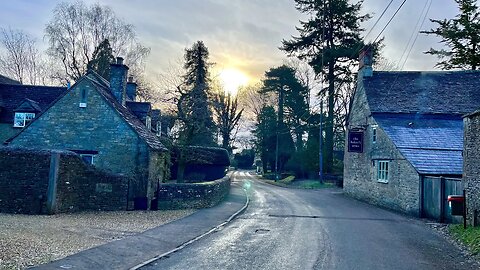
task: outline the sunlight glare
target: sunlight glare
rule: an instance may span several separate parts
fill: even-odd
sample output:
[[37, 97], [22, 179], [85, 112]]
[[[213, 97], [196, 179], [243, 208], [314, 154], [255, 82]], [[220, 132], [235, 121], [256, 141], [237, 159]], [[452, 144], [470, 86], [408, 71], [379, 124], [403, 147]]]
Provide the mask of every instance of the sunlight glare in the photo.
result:
[[222, 84], [227, 92], [233, 94], [231, 95], [235, 95], [240, 87], [245, 85], [248, 83], [249, 79], [244, 73], [236, 69], [233, 69], [229, 68], [231, 69], [226, 69], [221, 71], [219, 75]]

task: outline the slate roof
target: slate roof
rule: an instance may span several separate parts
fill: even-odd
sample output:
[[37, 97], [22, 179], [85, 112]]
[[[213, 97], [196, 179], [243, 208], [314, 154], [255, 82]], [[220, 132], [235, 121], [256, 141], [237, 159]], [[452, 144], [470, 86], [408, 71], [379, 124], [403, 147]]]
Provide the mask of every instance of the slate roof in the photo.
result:
[[22, 84], [20, 82], [13, 79], [7, 77], [0, 74], [0, 84], [11, 84], [18, 85]]
[[138, 102], [128, 101], [127, 100], [126, 105], [138, 118], [142, 120], [146, 119], [146, 118], [151, 110], [151, 103], [149, 102]]
[[416, 72], [408, 71], [390, 72], [374, 71], [373, 77], [363, 77], [363, 84], [371, 112], [384, 113], [416, 113], [447, 114], [464, 115], [480, 108], [480, 71], [440, 71]]
[[66, 87], [39, 86], [15, 84], [0, 84], [0, 101], [2, 108], [0, 112], [0, 123], [13, 123], [14, 111], [27, 99], [33, 102], [37, 108], [43, 111], [61, 95], [67, 91]]
[[145, 141], [148, 146], [155, 150], [168, 151], [168, 149], [162, 144], [157, 136], [146, 128], [146, 127], [129, 109], [121, 105], [112, 94], [110, 90], [108, 82], [99, 75], [92, 71], [90, 71], [84, 77], [92, 82], [96, 89], [107, 101], [133, 129], [137, 133], [139, 137]]
[[390, 138], [401, 153], [413, 166], [420, 174], [441, 175], [461, 175], [463, 162], [462, 152], [463, 146], [463, 121], [461, 116], [455, 115], [410, 114], [381, 114], [375, 113], [373, 116], [381, 128]]

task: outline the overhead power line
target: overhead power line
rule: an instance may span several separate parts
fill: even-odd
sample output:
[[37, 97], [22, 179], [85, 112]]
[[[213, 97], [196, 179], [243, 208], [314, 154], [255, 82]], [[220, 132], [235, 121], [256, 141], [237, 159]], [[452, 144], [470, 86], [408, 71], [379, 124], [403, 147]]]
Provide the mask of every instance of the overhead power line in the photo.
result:
[[383, 28], [379, 34], [377, 36], [373, 42], [374, 44], [382, 34], [384, 31], [388, 26], [397, 14], [399, 11], [403, 6], [407, 0], [404, 0], [401, 4], [397, 9], [385, 26]]

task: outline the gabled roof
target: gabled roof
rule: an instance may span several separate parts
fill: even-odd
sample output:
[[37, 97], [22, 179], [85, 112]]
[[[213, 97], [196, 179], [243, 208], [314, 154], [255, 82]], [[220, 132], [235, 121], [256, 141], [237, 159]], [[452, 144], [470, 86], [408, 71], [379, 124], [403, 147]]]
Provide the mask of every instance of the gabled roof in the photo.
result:
[[389, 137], [402, 154], [420, 174], [443, 175], [461, 175], [463, 170], [462, 168], [463, 160], [462, 154], [463, 146], [463, 121], [461, 116], [446, 115], [402, 114], [381, 114], [375, 113], [373, 117], [382, 129]]
[[0, 84], [11, 84], [18, 85], [22, 84], [20, 82], [13, 79], [7, 77], [0, 74]]
[[450, 114], [461, 115], [469, 113], [480, 108], [480, 71], [465, 71], [413, 72], [409, 71], [391, 72], [382, 72], [374, 71], [372, 77], [363, 77], [362, 81], [370, 108], [372, 113], [411, 113]]
[[25, 98], [23, 102], [13, 111], [16, 112], [33, 112], [38, 113], [36, 112], [41, 112], [42, 110], [38, 102], [32, 100], [27, 98]]
[[112, 94], [109, 87], [108, 83], [99, 75], [93, 71], [89, 71], [84, 77], [85, 78], [92, 82], [96, 89], [106, 100], [112, 107], [127, 123], [137, 133], [140, 138], [144, 140], [147, 145], [151, 148], [157, 150], [167, 151], [168, 149], [162, 144], [157, 136], [146, 128], [146, 127], [129, 109], [121, 105]]
[[14, 111], [27, 99], [33, 101], [39, 109], [44, 110], [54, 101], [60, 96], [67, 91], [66, 87], [39, 86], [14, 84], [0, 84], [0, 98], [2, 109], [0, 113], [0, 123], [13, 123]]

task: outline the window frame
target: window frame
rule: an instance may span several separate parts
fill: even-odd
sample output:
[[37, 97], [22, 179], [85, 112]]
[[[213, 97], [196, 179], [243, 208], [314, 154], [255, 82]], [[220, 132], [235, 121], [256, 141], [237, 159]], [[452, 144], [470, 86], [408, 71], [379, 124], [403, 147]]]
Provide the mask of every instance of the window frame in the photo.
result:
[[390, 173], [390, 161], [388, 160], [378, 160], [376, 166], [377, 164], [377, 182], [382, 183], [389, 183]]
[[[35, 113], [27, 112], [15, 112], [14, 116], [14, 120], [13, 127], [25, 127], [27, 124], [35, 119]], [[18, 120], [22, 121], [21, 122], [20, 126], [19, 124]], [[21, 119], [20, 119], [19, 115], [22, 115]], [[27, 115], [31, 117], [27, 119]]]
[[[92, 165], [94, 165], [95, 155], [96, 154], [79, 154], [82, 160], [86, 163]], [[89, 161], [83, 158], [86, 157], [90, 157], [91, 159], [91, 161]]]
[[87, 90], [84, 86], [82, 89], [81, 87], [80, 94], [80, 100], [79, 107], [82, 108], [88, 107], [87, 106]]
[[376, 125], [372, 125], [372, 143], [376, 143], [377, 142], [378, 134], [377, 130], [378, 126]]

